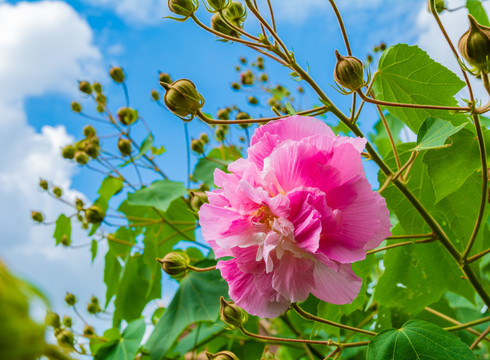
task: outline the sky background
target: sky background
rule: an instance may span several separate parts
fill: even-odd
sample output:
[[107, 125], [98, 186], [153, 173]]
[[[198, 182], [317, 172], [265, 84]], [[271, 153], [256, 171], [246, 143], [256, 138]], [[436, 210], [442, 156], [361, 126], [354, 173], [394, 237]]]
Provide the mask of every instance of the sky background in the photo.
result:
[[[68, 312], [62, 300], [66, 291], [75, 292], [84, 305], [92, 294], [103, 299], [105, 292], [103, 281], [103, 257], [99, 256], [91, 266], [89, 248], [74, 250], [54, 246], [53, 226], [37, 226], [30, 218], [30, 209], [41, 210], [50, 222], [67, 209], [42, 192], [37, 185], [40, 177], [62, 187], [70, 200], [78, 196], [93, 201], [101, 179], [100, 175], [81, 168], [59, 156], [61, 147], [81, 138], [83, 126], [88, 122], [70, 111], [70, 102], [75, 99], [87, 107], [87, 113], [96, 114], [77, 90], [78, 80], [100, 81], [107, 90], [110, 108], [115, 111], [124, 104], [123, 92], [106, 75], [112, 64], [125, 68], [131, 103], [149, 124], [156, 138], [156, 144], [165, 146], [167, 151], [158, 162], [171, 179], [183, 181], [186, 177], [184, 144], [181, 121], [155, 105], [150, 98], [150, 91], [158, 88], [158, 71], [169, 72], [174, 79], [185, 78], [191, 79], [206, 99], [205, 112], [214, 113], [223, 106], [237, 104], [246, 108], [245, 95], [230, 90], [230, 83], [238, 78], [234, 67], [242, 55], [254, 60], [257, 54], [240, 45], [221, 42], [189, 21], [182, 24], [162, 17], [169, 15], [166, 0], [0, 1], [0, 258], [18, 273], [43, 289], [57, 311]], [[421, 0], [342, 0], [338, 4], [346, 25], [354, 55], [363, 60], [383, 40], [388, 46], [398, 43], [416, 44], [459, 75], [457, 65], [427, 9], [426, 2]], [[280, 36], [295, 53], [297, 61], [304, 67], [308, 65], [312, 76], [345, 112], [351, 104], [328, 85], [333, 84], [334, 50], [345, 51], [336, 20], [326, 0], [272, 0]], [[466, 10], [443, 14], [442, 19], [452, 39], [456, 42], [467, 27]], [[289, 80], [288, 71], [266, 59], [266, 66], [271, 82], [288, 84], [293, 90], [297, 85]], [[367, 133], [378, 118], [371, 107], [361, 119], [361, 126]], [[76, 225], [71, 241], [76, 245], [91, 241]], [[320, 104], [306, 86], [303, 107]], [[195, 119], [189, 125], [194, 138], [206, 128]], [[251, 112], [256, 115], [271, 116], [270, 108], [260, 107]], [[198, 15], [204, 23], [209, 24], [209, 16], [201, 5]], [[375, 168], [367, 166], [368, 175], [375, 188]], [[256, 23], [250, 18], [250, 33], [258, 33]], [[476, 95], [485, 100], [480, 85], [476, 83]], [[449, 1], [449, 8], [460, 6], [464, 1]], [[108, 134], [112, 131], [98, 126], [99, 134]]]

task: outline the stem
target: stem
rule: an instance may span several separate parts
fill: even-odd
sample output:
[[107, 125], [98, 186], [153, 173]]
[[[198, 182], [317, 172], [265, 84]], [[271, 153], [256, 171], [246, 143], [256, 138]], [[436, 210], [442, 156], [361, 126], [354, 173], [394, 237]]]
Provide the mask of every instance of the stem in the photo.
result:
[[123, 90], [125, 98], [127, 108], [128, 107], [130, 107], [130, 102], [129, 98], [128, 89], [126, 84], [125, 81], [121, 83]]
[[400, 169], [401, 167], [400, 159], [399, 158], [397, 148], [390, 129], [386, 120], [385, 116], [382, 111], [382, 110], [379, 105], [376, 105], [377, 109], [384, 127], [389, 139], [396, 162], [397, 166], [397, 169]]
[[276, 27], [274, 15], [272, 6], [270, 0], [267, 0], [267, 2], [271, 18], [272, 25], [274, 32], [277, 32]]
[[348, 38], [343, 21], [339, 11], [334, 1], [335, 0], [329, 0], [329, 2], [334, 12], [339, 24], [342, 34], [348, 55], [352, 57], [352, 54]]
[[[281, 319], [297, 337], [301, 338], [301, 332], [297, 330], [290, 320], [286, 312], [285, 314], [281, 315]], [[313, 360], [313, 354], [317, 356], [318, 358], [323, 359], [323, 357], [315, 348], [310, 345], [312, 344], [304, 344], [305, 351], [307, 352], [311, 360], [312, 358]]]
[[[427, 307], [423, 309], [449, 322], [459, 326], [459, 325], [463, 325], [462, 323], [450, 317], [431, 308]], [[479, 336], [482, 334], [477, 331], [471, 328], [465, 328], [465, 330], [477, 336]]]
[[44, 355], [51, 359], [60, 360], [73, 360], [73, 358], [63, 353], [58, 347], [54, 345], [48, 344], [45, 349], [44, 351]]
[[415, 159], [417, 153], [416, 152], [412, 152], [409, 159], [407, 161], [394, 175], [392, 178], [393, 181], [397, 179], [413, 162]]
[[425, 238], [430, 237], [434, 237], [434, 235], [433, 233], [429, 233], [427, 234], [422, 234], [404, 235], [394, 235], [387, 238], [386, 239], [386, 240], [405, 239]]
[[357, 328], [337, 323], [321, 318], [307, 312], [301, 308], [295, 303], [294, 302], [291, 306], [300, 316], [306, 319], [326, 324], [346, 330], [351, 331], [357, 332], [363, 334], [371, 336], [373, 336], [378, 335], [374, 332]]
[[445, 328], [444, 329], [448, 331], [452, 331], [464, 329], [481, 324], [488, 322], [490, 322], [490, 316], [487, 317], [459, 325]]
[[368, 251], [367, 252], [366, 254], [368, 255], [382, 251], [402, 246], [409, 245], [424, 243], [429, 243], [434, 241], [436, 239], [432, 238], [429, 238], [429, 239], [410, 241], [399, 243], [390, 245], [380, 248]]
[[466, 262], [469, 263], [473, 262], [479, 259], [489, 253], [490, 253], [490, 248], [486, 250], [467, 259]]
[[184, 132], [186, 147], [186, 161], [187, 175], [186, 179], [187, 187], [188, 189], [190, 186], [190, 176], [191, 172], [190, 167], [191, 166], [190, 162], [190, 143], [189, 138], [188, 123], [184, 121]]
[[238, 27], [233, 24], [223, 15], [223, 11], [221, 9], [219, 12], [222, 20], [231, 28], [236, 31], [253, 40], [257, 42], [260, 42], [259, 38], [253, 36], [245, 31], [239, 27]]
[[490, 333], [490, 325], [471, 345], [470, 348], [472, 350], [477, 346], [482, 339], [486, 337], [486, 335]]
[[188, 269], [189, 269], [196, 272], [203, 272], [212, 271], [216, 269], [216, 266], [212, 266], [204, 268], [201, 268], [195, 267], [191, 265], [187, 265]]
[[397, 103], [378, 100], [367, 97], [360, 89], [357, 92], [363, 101], [383, 106], [394, 107], [414, 108], [421, 109], [445, 110], [454, 111], [464, 111], [466, 112], [471, 111], [471, 107], [461, 107], [433, 105], [414, 104], [402, 103]]

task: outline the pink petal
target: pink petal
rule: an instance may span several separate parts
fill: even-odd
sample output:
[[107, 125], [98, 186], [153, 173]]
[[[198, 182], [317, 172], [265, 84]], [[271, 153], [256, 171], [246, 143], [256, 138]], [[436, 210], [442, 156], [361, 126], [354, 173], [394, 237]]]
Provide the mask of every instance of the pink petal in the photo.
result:
[[286, 252], [284, 256], [278, 261], [279, 265], [274, 269], [274, 273], [272, 283], [273, 288], [279, 292], [283, 296], [292, 302], [298, 302], [306, 300], [314, 283], [313, 275], [314, 265], [314, 261], [304, 258], [297, 258], [289, 252]]
[[351, 303], [359, 293], [362, 283], [362, 279], [356, 276], [349, 265], [342, 265], [338, 271], [336, 271], [321, 263], [317, 262], [315, 265], [314, 274], [314, 278], [315, 284], [311, 291], [313, 295], [320, 299], [329, 303], [342, 305], [343, 304]]

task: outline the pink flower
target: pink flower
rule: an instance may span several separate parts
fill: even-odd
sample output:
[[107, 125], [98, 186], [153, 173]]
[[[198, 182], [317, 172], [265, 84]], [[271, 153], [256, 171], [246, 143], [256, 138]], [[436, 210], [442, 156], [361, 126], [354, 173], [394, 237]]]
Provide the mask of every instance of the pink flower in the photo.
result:
[[365, 258], [367, 250], [377, 247], [390, 233], [389, 215], [384, 199], [376, 192], [372, 191], [363, 171], [360, 153], [365, 145], [365, 139], [336, 136], [329, 127], [315, 118], [293, 116], [259, 127], [254, 133], [248, 153], [248, 159], [239, 159], [228, 166], [229, 174], [217, 169], [214, 174], [215, 184], [221, 188], [208, 192], [209, 202], [201, 207], [199, 214], [204, 239], [211, 245], [217, 258], [234, 257], [230, 260], [218, 262], [217, 267], [229, 286], [229, 294], [236, 304], [251, 314], [261, 317], [275, 317], [287, 310], [291, 303], [304, 301], [311, 293], [319, 299], [335, 304], [351, 303], [359, 292], [362, 280], [354, 274], [350, 264]]

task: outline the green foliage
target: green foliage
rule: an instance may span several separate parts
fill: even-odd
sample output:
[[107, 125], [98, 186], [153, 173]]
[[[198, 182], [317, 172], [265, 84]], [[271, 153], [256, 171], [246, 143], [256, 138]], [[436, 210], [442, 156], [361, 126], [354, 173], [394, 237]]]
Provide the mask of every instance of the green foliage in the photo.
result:
[[91, 342], [91, 348], [93, 353], [95, 353], [94, 360], [133, 360], [137, 354], [139, 346], [145, 332], [145, 319], [139, 319], [129, 322], [122, 334], [120, 335], [118, 329], [110, 329], [104, 333], [103, 337], [109, 341], [104, 342], [95, 340]]
[[490, 23], [487, 15], [480, 0], [467, 0], [466, 3], [466, 7], [468, 10], [469, 14], [473, 15], [473, 16], [478, 22], [480, 24], [484, 26], [490, 26]]
[[62, 241], [64, 236], [70, 243], [71, 239], [71, 219], [62, 213], [58, 218], [56, 222], [56, 227], [53, 236], [56, 241], [56, 245], [59, 245]]
[[460, 125], [456, 127], [449, 122], [439, 119], [431, 118], [427, 118], [420, 128], [417, 137], [417, 145], [414, 149], [414, 151], [420, 151], [432, 149], [438, 149], [451, 146], [451, 143], [445, 143], [448, 137], [456, 133], [465, 127], [466, 123]]
[[186, 190], [183, 184], [184, 183], [165, 180], [161, 180], [153, 183], [147, 188], [143, 188], [133, 193], [128, 194], [128, 205], [150, 206], [162, 211], [166, 211], [172, 201], [186, 194]]
[[196, 165], [192, 176], [193, 180], [202, 182], [206, 185], [210, 187], [214, 187], [214, 170], [218, 168], [225, 171], [228, 164], [240, 157], [240, 155], [235, 147], [228, 147], [222, 146], [222, 147], [214, 149], [209, 152], [207, 156], [201, 158]]

